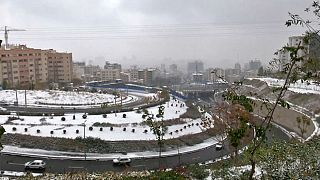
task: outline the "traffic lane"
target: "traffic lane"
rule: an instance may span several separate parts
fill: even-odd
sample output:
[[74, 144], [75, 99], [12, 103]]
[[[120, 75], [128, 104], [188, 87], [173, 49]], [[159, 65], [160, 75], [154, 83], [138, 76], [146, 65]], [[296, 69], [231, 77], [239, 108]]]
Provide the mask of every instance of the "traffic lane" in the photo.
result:
[[[148, 158], [142, 158], [132, 159], [132, 162], [130, 166], [114, 166], [112, 160], [103, 161], [101, 160], [89, 160], [85, 161], [84, 159], [80, 160], [64, 159], [54, 159], [44, 158], [30, 157], [11, 155], [2, 154], [0, 157], [0, 168], [4, 170], [19, 171], [24, 171], [24, 162], [31, 161], [37, 159], [44, 159], [47, 163], [47, 172], [60, 173], [76, 171], [87, 171], [91, 172], [104, 171], [115, 171], [132, 170], [136, 170], [159, 169], [159, 162], [158, 157]], [[160, 167], [163, 168], [172, 168], [176, 167], [180, 165], [184, 165], [203, 162], [221, 157], [229, 154], [228, 145], [224, 145], [224, 149], [216, 152], [214, 144], [212, 146], [193, 152], [170, 156], [162, 157]], [[278, 128], [272, 126], [270, 131], [267, 131], [268, 141], [273, 141], [273, 137], [280, 138], [284, 140], [288, 140], [288, 136]]]
[[89, 160], [87, 161], [83, 160], [61, 159], [40, 158], [38, 157], [28, 157], [24, 156], [10, 155], [2, 154], [0, 158], [0, 168], [4, 170], [17, 171], [21, 172], [25, 170], [24, 167], [24, 163], [30, 161], [32, 161], [38, 159], [44, 160], [46, 163], [46, 172], [60, 173], [76, 171], [99, 171], [112, 170], [112, 162], [111, 160], [107, 161], [101, 161]]
[[[104, 160], [88, 160], [56, 159], [44, 158], [30, 157], [10, 155], [3, 154], [1, 157], [1, 168], [5, 170], [18, 171], [24, 171], [24, 163], [28, 161], [32, 161], [38, 159], [44, 160], [47, 164], [46, 168], [46, 172], [62, 173], [66, 172], [79, 171], [87, 171], [91, 172], [104, 171], [121, 171], [130, 169], [131, 170], [140, 170], [159, 169], [159, 162], [158, 157], [150, 158], [140, 158], [132, 159], [130, 166], [114, 166], [112, 160], [102, 161]], [[189, 153], [170, 156], [164, 157], [161, 158], [161, 163], [160, 167], [163, 168], [171, 167], [172, 168], [176, 167], [180, 165], [186, 165], [186, 164], [203, 162], [209, 159], [215, 158], [220, 156], [219, 153], [221, 152], [216, 152], [214, 146], [197, 151]]]

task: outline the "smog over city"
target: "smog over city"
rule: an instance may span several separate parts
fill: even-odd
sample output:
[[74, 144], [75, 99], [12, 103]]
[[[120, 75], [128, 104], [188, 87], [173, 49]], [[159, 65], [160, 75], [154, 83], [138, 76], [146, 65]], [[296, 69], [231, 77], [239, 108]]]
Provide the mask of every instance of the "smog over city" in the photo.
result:
[[320, 175], [320, 8], [320, 0], [0, 0], [0, 180], [15, 179], [64, 179], [68, 180], [89, 179], [185, 180], [236, 179], [319, 179]]
[[22, 32], [9, 32], [9, 42], [15, 44], [26, 44], [31, 47], [38, 48], [52, 48], [61, 51], [72, 52], [74, 61], [85, 61], [101, 65], [105, 62], [100, 59], [105, 59], [122, 64], [126, 67], [135, 64], [142, 66], [160, 65], [162, 63], [177, 63], [181, 67], [186, 66], [186, 60], [201, 60], [208, 66], [226, 68], [232, 66], [236, 61], [241, 63], [257, 59], [261, 60], [264, 64], [273, 58], [273, 53], [279, 48], [286, 44], [289, 36], [299, 35], [306, 30], [299, 27], [287, 28], [284, 24], [288, 17], [288, 12], [297, 13], [304, 13], [300, 7], [307, 7], [311, 1], [291, 0], [275, 0], [267, 1], [245, 0], [224, 1], [214, 0], [166, 0], [156, 1], [140, 0], [136, 1], [122, 0], [71, 1], [57, 0], [28, 1], [20, 0], [1, 0], [0, 7], [1, 24], [14, 28], [19, 28], [27, 30]]

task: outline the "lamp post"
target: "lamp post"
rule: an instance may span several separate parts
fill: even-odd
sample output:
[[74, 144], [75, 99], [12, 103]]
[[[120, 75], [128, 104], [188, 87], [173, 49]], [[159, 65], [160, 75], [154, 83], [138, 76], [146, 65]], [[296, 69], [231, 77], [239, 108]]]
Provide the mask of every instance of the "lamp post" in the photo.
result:
[[76, 108], [74, 106], [73, 111], [74, 111], [73, 120], [75, 120], [75, 112]]
[[114, 107], [115, 117], [117, 116], [117, 112], [115, 111], [117, 111], [117, 107], [115, 106], [117, 106], [116, 102], [117, 96], [115, 96], [114, 99], [114, 103], [115, 103]]
[[84, 160], [86, 160], [86, 153], [87, 149], [86, 144], [86, 140], [85, 142], [86, 137], [85, 130], [86, 124], [85, 124], [87, 120], [86, 119], [83, 123], [84, 131], [83, 137], [85, 146], [84, 151]]
[[178, 166], [182, 165], [181, 164], [181, 160], [180, 151], [180, 147], [178, 143], [177, 147], [178, 151]]
[[4, 147], [0, 147], [0, 176], [1, 178], [4, 171], [1, 169], [1, 163], [2, 161], [1, 160], [2, 152], [1, 152], [3, 148]]

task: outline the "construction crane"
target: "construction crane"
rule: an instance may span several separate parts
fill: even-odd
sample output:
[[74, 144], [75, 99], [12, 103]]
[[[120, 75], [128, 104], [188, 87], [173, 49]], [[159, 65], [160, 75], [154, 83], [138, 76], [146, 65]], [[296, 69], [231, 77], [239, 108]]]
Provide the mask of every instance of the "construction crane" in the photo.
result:
[[19, 29], [9, 28], [6, 26], [5, 25], [4, 29], [0, 29], [0, 31], [4, 31], [5, 43], [5, 49], [7, 49], [9, 45], [8, 42], [8, 32], [11, 31], [27, 31], [24, 29]]

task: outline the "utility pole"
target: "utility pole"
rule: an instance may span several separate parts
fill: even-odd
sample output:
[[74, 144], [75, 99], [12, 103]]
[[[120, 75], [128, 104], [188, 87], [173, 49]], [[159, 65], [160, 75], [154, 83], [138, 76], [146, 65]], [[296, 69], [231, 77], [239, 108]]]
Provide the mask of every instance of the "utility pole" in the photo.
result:
[[7, 26], [5, 26], [4, 29], [0, 29], [0, 31], [4, 31], [5, 43], [5, 49], [8, 49], [9, 45], [8, 40], [8, 32], [11, 31], [27, 31], [24, 29], [18, 29], [10, 28]]
[[25, 108], [27, 108], [27, 90], [25, 88]]
[[87, 152], [86, 136], [85, 132], [86, 126], [86, 124], [85, 124], [87, 120], [86, 119], [83, 123], [84, 130], [83, 134], [84, 132], [83, 137], [85, 145], [84, 152], [84, 160], [88, 159], [87, 158], [86, 152]]

